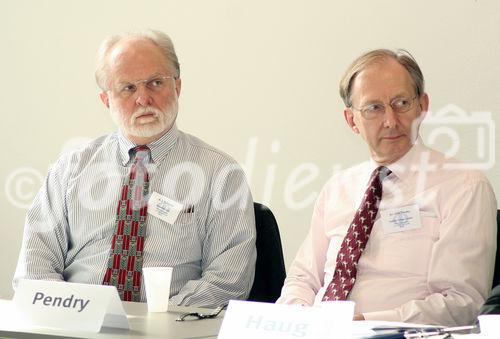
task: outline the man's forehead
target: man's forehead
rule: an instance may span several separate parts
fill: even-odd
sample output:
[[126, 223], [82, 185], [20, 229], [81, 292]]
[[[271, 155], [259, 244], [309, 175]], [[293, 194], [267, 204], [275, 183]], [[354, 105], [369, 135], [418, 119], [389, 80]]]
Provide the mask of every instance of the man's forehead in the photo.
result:
[[116, 43], [111, 49], [108, 56], [108, 62], [111, 64], [124, 62], [140, 58], [146, 55], [157, 54], [161, 54], [160, 50], [155, 44], [148, 40], [135, 38], [124, 38]]
[[413, 82], [409, 73], [403, 65], [391, 58], [384, 58], [386, 59], [376, 60], [368, 65], [359, 72], [354, 80], [352, 88], [352, 95], [355, 96], [359, 95], [364, 96], [364, 95], [380, 93], [383, 94], [387, 92], [392, 95], [404, 94], [400, 92], [412, 91], [413, 87]]
[[160, 48], [151, 41], [147, 39], [135, 38], [126, 38], [121, 40], [114, 45], [109, 53], [107, 62], [111, 73], [120, 78], [141, 78], [148, 77], [152, 74], [159, 73], [165, 73], [168, 62], [161, 52]]

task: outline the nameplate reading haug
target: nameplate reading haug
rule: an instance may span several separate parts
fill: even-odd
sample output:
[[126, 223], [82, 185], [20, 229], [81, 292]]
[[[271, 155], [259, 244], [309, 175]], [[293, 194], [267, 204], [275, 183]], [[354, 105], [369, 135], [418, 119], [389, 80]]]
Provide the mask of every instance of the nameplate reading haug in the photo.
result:
[[114, 286], [94, 285], [53, 281], [31, 280], [21, 280], [16, 290], [13, 301], [23, 316], [26, 325], [74, 331], [99, 332], [102, 326], [129, 329], [129, 324], [120, 299]]
[[330, 302], [313, 307], [307, 307], [243, 301], [231, 300], [223, 320], [219, 334], [218, 339], [230, 339], [234, 338], [245, 339], [291, 339], [302, 338], [306, 339], [327, 338], [350, 338], [354, 306], [354, 302]]

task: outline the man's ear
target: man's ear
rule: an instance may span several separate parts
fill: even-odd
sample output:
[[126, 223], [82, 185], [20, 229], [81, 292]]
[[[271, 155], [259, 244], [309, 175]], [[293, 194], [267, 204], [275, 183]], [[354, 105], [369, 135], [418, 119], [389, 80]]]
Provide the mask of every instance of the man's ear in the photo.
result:
[[178, 98], [180, 95], [181, 90], [181, 86], [182, 82], [180, 78], [177, 78], [175, 81], [175, 88], [177, 95]]
[[419, 100], [420, 110], [420, 114], [419, 118], [422, 119], [424, 118], [428, 110], [429, 106], [429, 98], [426, 92], [417, 100]]
[[351, 109], [346, 107], [344, 110], [344, 117], [347, 123], [354, 133], [359, 134], [359, 129], [356, 125], [355, 121], [354, 120], [354, 115]]
[[109, 109], [109, 97], [107, 92], [105, 91], [101, 91], [99, 95], [101, 100], [105, 106]]

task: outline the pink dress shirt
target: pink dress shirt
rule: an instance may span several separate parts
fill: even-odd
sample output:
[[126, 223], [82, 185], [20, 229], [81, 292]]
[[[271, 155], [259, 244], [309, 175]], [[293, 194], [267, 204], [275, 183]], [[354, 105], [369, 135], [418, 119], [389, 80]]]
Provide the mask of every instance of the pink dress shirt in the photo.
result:
[[[377, 218], [365, 250], [359, 261], [356, 282], [348, 298], [356, 303], [355, 313], [363, 313], [366, 320], [380, 320], [432, 324], [448, 326], [472, 324], [491, 288], [496, 250], [496, 201], [490, 184], [482, 173], [461, 168], [462, 164], [424, 146], [419, 142], [400, 160], [387, 166], [393, 172], [383, 182], [383, 194]], [[350, 168], [333, 176], [324, 187], [315, 205], [309, 233], [290, 268], [281, 295], [276, 303], [310, 305], [320, 302], [332, 277], [338, 251], [356, 210], [359, 206], [371, 173], [377, 165], [373, 160]], [[381, 211], [416, 204], [420, 214], [421, 228], [392, 233], [385, 233], [381, 219]]]

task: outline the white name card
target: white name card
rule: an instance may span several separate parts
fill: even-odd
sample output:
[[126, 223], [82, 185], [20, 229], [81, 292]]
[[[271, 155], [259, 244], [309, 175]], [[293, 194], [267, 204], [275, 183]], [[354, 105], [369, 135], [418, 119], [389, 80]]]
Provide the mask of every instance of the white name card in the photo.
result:
[[411, 205], [407, 206], [401, 207], [385, 210], [381, 210], [380, 212], [384, 233], [387, 234], [398, 232], [406, 231], [421, 228], [420, 214], [418, 205]]
[[182, 210], [184, 206], [181, 204], [160, 194], [156, 192], [153, 192], [148, 201], [148, 213], [153, 215], [158, 218], [170, 224], [174, 224], [179, 214]]
[[74, 331], [99, 332], [102, 326], [129, 329], [129, 324], [122, 303], [114, 286], [95, 285], [63, 282], [35, 280], [20, 280], [13, 300], [28, 325]]
[[306, 339], [329, 338], [350, 338], [352, 321], [354, 310], [354, 301], [337, 301], [325, 302], [313, 307], [307, 307], [232, 300], [229, 304], [220, 329], [218, 339], [256, 339], [291, 339], [302, 338]]

